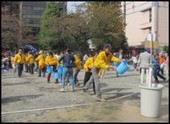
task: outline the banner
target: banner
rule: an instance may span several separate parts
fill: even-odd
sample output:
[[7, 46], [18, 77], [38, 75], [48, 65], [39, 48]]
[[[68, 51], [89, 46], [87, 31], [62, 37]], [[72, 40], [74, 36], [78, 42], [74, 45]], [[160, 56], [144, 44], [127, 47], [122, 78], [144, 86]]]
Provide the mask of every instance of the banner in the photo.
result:
[[157, 49], [159, 46], [159, 42], [157, 41], [152, 41], [154, 42], [149, 41], [145, 41], [144, 44], [145, 48], [153, 48]]

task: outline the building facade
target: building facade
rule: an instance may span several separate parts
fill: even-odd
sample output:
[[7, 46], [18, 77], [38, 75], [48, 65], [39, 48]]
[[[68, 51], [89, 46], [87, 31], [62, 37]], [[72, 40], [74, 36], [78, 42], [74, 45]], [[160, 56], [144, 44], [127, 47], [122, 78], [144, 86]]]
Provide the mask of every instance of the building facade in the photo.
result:
[[158, 42], [159, 46], [158, 44], [159, 47], [167, 45], [169, 45], [169, 2], [163, 1], [142, 2], [133, 2], [129, 1], [127, 2], [122, 2], [122, 11], [124, 14], [124, 15], [126, 26], [125, 31], [127, 39], [128, 37], [128, 42], [129, 46], [144, 46], [144, 44], [147, 39], [148, 34], [151, 33], [153, 38], [152, 39], [153, 41]]
[[[23, 19], [24, 18], [26, 22], [26, 24], [29, 24], [29, 27], [33, 27], [38, 30], [40, 26], [41, 20], [41, 18], [46, 7], [47, 3], [46, 1], [23, 1], [21, 2], [20, 3], [20, 19]], [[54, 3], [58, 4], [59, 8], [59, 12], [60, 10], [63, 14], [67, 13], [67, 2], [56, 2]]]

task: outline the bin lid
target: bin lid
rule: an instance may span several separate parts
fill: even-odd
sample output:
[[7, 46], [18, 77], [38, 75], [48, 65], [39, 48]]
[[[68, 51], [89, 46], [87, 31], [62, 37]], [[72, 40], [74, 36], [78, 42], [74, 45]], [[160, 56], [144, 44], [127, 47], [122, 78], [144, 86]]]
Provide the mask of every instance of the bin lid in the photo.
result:
[[141, 84], [138, 86], [144, 89], [150, 89], [155, 90], [159, 90], [164, 88], [164, 85], [160, 84], [158, 84], [152, 83], [151, 87], [147, 86], [149, 85], [143, 84]]

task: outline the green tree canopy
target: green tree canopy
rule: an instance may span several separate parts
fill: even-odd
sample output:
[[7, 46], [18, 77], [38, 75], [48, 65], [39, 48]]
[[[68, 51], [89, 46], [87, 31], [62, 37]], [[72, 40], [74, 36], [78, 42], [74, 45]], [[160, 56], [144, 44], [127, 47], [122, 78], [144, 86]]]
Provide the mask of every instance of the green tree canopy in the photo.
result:
[[109, 43], [116, 49], [123, 45], [121, 44], [126, 44], [126, 40], [125, 36], [123, 41], [122, 39], [122, 35], [124, 35], [124, 31], [125, 27], [122, 13], [121, 8], [121, 2], [89, 2], [87, 8], [88, 6], [88, 13], [89, 13], [87, 17], [88, 19], [88, 24], [90, 28], [92, 42], [93, 40], [95, 44], [100, 50], [103, 47], [104, 43]]
[[56, 17], [55, 16], [59, 17], [61, 14], [59, 10], [58, 4], [54, 2], [48, 2], [46, 6], [46, 10], [45, 8], [41, 21], [41, 23], [39, 37], [39, 43], [42, 48], [46, 49], [50, 49], [50, 42], [52, 39], [51, 40], [51, 35], [53, 35], [53, 32], [48, 32], [49, 27], [50, 29], [48, 22], [48, 21], [52, 19], [52, 17]]

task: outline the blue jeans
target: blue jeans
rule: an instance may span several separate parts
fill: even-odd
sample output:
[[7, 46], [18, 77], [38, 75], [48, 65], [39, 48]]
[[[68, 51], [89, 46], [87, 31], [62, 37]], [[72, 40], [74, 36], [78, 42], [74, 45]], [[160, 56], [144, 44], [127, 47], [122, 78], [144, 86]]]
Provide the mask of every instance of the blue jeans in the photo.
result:
[[74, 88], [74, 84], [73, 75], [73, 68], [71, 68], [63, 67], [62, 76], [62, 88], [66, 87], [65, 86], [65, 80], [68, 72], [69, 76], [70, 81], [71, 79], [71, 84], [72, 88]]
[[62, 83], [62, 78], [63, 66], [61, 63], [58, 67], [58, 78], [61, 83]]

